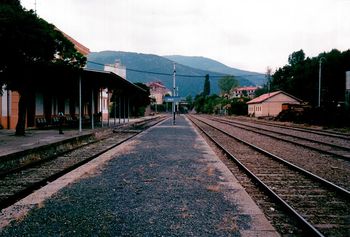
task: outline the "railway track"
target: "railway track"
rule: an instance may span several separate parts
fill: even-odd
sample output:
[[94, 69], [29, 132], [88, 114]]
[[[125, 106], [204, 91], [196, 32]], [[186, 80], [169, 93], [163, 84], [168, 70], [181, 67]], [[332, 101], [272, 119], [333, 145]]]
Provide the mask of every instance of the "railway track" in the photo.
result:
[[242, 139], [254, 144], [277, 155], [310, 171], [341, 186], [346, 189], [350, 190], [350, 164], [349, 160], [343, 159], [339, 159], [339, 157], [324, 152], [315, 148], [309, 148], [291, 143], [288, 141], [283, 141], [282, 139], [264, 136], [264, 131], [259, 131], [259, 135], [255, 131], [251, 131], [226, 124], [219, 121], [211, 120], [211, 117], [205, 117], [201, 116], [201, 118], [209, 122], [213, 123], [218, 127], [235, 135]]
[[[224, 131], [197, 117], [189, 117], [195, 125], [209, 138], [231, 159], [252, 179], [254, 184], [256, 184], [283, 208], [293, 220], [297, 220], [301, 229], [301, 236], [350, 236], [350, 192], [347, 190], [293, 164], [252, 144], [246, 142]], [[278, 224], [283, 226], [283, 222]], [[234, 173], [236, 176], [241, 174]]]
[[39, 162], [34, 162], [2, 174], [0, 176], [0, 209], [6, 208], [22, 198], [28, 195], [34, 191], [50, 182], [84, 164], [92, 160], [102, 154], [126, 141], [132, 138], [146, 129], [157, 124], [166, 118], [158, 118], [160, 119], [143, 121], [133, 125], [132, 128], [124, 127], [113, 131], [110, 136], [74, 149], [65, 152], [58, 156], [54, 156], [50, 159], [46, 159]]
[[309, 134], [313, 134], [324, 135], [330, 137], [341, 138], [350, 140], [350, 135], [349, 133], [345, 133], [327, 130], [323, 130], [312, 128], [308, 128], [295, 126], [289, 125], [283, 125], [270, 122], [255, 120], [239, 119], [235, 119], [235, 121], [257, 124], [258, 125], [264, 125], [266, 126], [279, 128], [291, 130], [305, 132]]
[[310, 136], [306, 131], [292, 132], [284, 127], [278, 126], [278, 130], [271, 128], [271, 126], [257, 126], [251, 123], [245, 123], [229, 120], [212, 117], [208, 119], [210, 119], [249, 131], [290, 143], [310, 149], [321, 152], [346, 160], [350, 161], [350, 142], [349, 138], [341, 136], [335, 137], [332, 133], [331, 136], [324, 134], [320, 135], [320, 134]]

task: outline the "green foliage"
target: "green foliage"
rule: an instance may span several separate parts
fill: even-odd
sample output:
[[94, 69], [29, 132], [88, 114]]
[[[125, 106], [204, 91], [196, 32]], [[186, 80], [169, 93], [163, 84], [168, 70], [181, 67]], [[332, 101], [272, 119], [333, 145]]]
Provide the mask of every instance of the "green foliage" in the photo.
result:
[[[329, 52], [320, 53], [317, 57], [306, 58], [302, 50], [295, 52], [289, 56], [289, 64], [277, 70], [272, 77], [271, 86], [273, 90], [283, 90], [310, 103], [311, 107], [302, 113], [299, 114], [294, 111], [285, 111], [279, 115], [279, 119], [284, 120], [291, 120], [295, 122], [299, 122], [331, 126], [340, 126], [349, 125], [349, 112], [342, 107], [342, 103], [345, 99], [345, 72], [350, 70], [350, 50], [342, 52], [338, 50], [334, 49]], [[319, 67], [322, 59], [321, 84], [321, 108], [317, 108], [319, 87]]]
[[191, 110], [192, 110], [194, 105], [192, 104], [194, 103], [193, 100], [192, 95], [188, 95], [186, 98], [186, 101], [188, 105], [188, 109]]
[[255, 91], [255, 97], [259, 97], [259, 96], [264, 94], [268, 92], [268, 86], [265, 84], [263, 87], [259, 88]]
[[197, 113], [202, 113], [204, 110], [205, 98], [206, 97], [202, 95], [204, 94], [198, 94], [200, 95], [196, 95], [193, 103], [194, 108]]
[[294, 52], [290, 55], [289, 55], [288, 59], [288, 63], [293, 66], [304, 61], [305, 59], [305, 54], [302, 49], [301, 50]]
[[242, 115], [246, 115], [247, 113], [247, 106], [246, 102], [250, 99], [233, 98], [235, 99], [228, 99], [224, 97], [220, 97], [216, 95], [207, 96], [203, 96], [202, 94], [196, 96], [194, 102], [194, 107], [197, 113], [215, 114]]
[[[42, 85], [45, 81], [48, 85], [50, 79], [56, 79], [58, 70], [61, 76], [60, 81], [67, 70], [73, 70], [81, 68], [86, 62], [86, 58], [76, 51], [73, 44], [59, 31], [51, 24], [40, 18], [32, 11], [28, 11], [23, 8], [18, 0], [5, 0], [0, 5], [0, 71], [1, 75], [0, 80], [0, 89], [4, 85], [11, 90], [18, 91], [20, 95], [20, 99], [18, 105], [18, 122], [16, 128], [16, 135], [24, 135], [25, 129], [26, 113], [28, 105], [28, 99], [32, 97], [37, 87]], [[50, 78], [47, 79], [48, 71], [52, 70]], [[63, 86], [52, 87], [59, 91]], [[61, 82], [55, 84], [65, 84]]]
[[233, 88], [238, 87], [239, 84], [237, 80], [232, 76], [225, 76], [220, 79], [219, 78], [218, 85], [220, 89], [221, 93], [221, 94], [225, 94], [229, 93], [229, 91]]
[[[62, 33], [55, 28], [55, 26], [38, 17], [33, 11], [26, 11], [16, 0], [10, 1], [0, 4], [0, 70], [4, 73], [0, 80], [0, 86], [6, 84], [8, 88], [16, 91], [29, 90], [33, 80], [36, 80], [36, 77], [28, 77], [28, 73], [32, 68], [37, 66], [44, 67], [54, 64], [76, 68], [80, 68], [85, 65], [86, 58], [76, 51], [73, 44], [69, 40], [64, 37]], [[24, 70], [17, 70], [21, 68]]]
[[248, 111], [248, 105], [245, 103], [251, 99], [247, 98], [235, 98], [230, 101], [231, 105], [230, 109], [228, 110], [228, 114], [231, 115], [247, 115]]
[[344, 101], [345, 89], [345, 72], [350, 70], [350, 50], [342, 52], [335, 49], [331, 51], [319, 54], [319, 56], [311, 58], [306, 58], [302, 50], [292, 53], [289, 57], [289, 64], [279, 69], [273, 74], [271, 84], [271, 90], [282, 90], [295, 96], [315, 106], [317, 105], [318, 97], [319, 60], [322, 59], [321, 105], [330, 109], [338, 104], [338, 102]]
[[205, 79], [203, 93], [204, 96], [206, 96], [210, 95], [210, 85], [209, 74], [206, 74]]
[[340, 128], [350, 126], [350, 113], [343, 108], [339, 107], [333, 107], [329, 109], [323, 108], [313, 107], [315, 108], [309, 107], [311, 108], [307, 108], [303, 111], [286, 110], [281, 112], [276, 119], [280, 121], [292, 121], [296, 123], [307, 123], [311, 124], [324, 126], [329, 127], [336, 127]]

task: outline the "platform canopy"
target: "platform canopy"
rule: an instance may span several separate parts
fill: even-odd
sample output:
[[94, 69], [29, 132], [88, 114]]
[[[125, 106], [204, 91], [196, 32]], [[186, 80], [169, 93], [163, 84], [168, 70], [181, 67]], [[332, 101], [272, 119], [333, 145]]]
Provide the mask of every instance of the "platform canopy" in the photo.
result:
[[118, 95], [129, 96], [129, 97], [146, 96], [147, 92], [145, 90], [121, 77], [112, 72], [94, 70], [88, 69], [84, 69], [82, 72], [82, 83], [86, 83], [92, 87], [96, 88], [107, 88], [110, 90], [117, 92]]
[[[94, 70], [83, 68], [85, 69], [75, 69], [69, 68], [63, 65], [31, 65], [26, 68], [21, 68], [9, 75], [5, 75], [13, 78], [19, 86], [24, 87], [28, 92], [43, 91], [52, 95], [63, 95], [61, 96], [76, 94], [79, 86], [79, 79], [81, 79], [82, 91], [94, 89], [108, 88], [109, 91], [112, 91], [118, 95], [138, 98], [148, 96], [146, 91], [142, 88], [119, 76], [112, 72]], [[16, 91], [16, 86], [12, 87], [9, 89]]]

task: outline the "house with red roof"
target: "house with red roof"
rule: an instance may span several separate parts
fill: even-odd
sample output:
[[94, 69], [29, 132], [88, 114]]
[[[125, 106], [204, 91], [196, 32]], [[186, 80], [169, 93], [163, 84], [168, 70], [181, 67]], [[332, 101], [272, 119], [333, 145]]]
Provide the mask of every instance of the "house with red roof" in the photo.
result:
[[271, 116], [273, 117], [278, 115], [282, 110], [282, 105], [285, 104], [301, 104], [302, 100], [299, 99], [283, 91], [274, 91], [276, 92], [272, 92], [264, 94], [247, 102], [248, 108], [248, 115], [251, 116], [256, 117]]
[[170, 90], [164, 86], [162, 82], [160, 81], [152, 81], [154, 82], [149, 82], [145, 84], [150, 88], [150, 97], [154, 99], [156, 104], [162, 104], [164, 100], [164, 96], [168, 94], [172, 94]]
[[244, 87], [239, 87], [233, 88], [230, 92], [230, 98], [241, 98], [243, 97], [254, 98], [255, 94], [255, 91], [260, 88], [259, 87], [248, 86]]

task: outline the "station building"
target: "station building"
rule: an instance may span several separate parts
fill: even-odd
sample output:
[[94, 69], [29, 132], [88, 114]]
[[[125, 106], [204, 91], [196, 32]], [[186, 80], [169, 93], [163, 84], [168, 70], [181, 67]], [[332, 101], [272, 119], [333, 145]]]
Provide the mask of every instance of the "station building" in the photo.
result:
[[299, 99], [283, 91], [274, 91], [276, 92], [267, 93], [262, 95], [247, 102], [248, 106], [248, 115], [254, 117], [261, 117], [272, 116], [272, 117], [276, 116], [281, 112], [283, 108], [283, 104], [301, 104], [302, 100]]
[[[104, 115], [104, 119], [109, 119], [108, 109], [113, 93], [115, 102], [118, 106], [119, 123], [121, 116], [129, 118], [130, 108], [135, 100], [143, 99], [146, 93], [146, 91], [112, 72], [104, 71], [90, 70], [85, 68], [81, 70], [64, 70], [58, 67], [56, 68], [43, 68], [37, 70], [35, 76], [40, 77], [40, 84], [35, 85], [35, 92], [31, 94], [28, 100], [26, 120], [26, 127], [45, 127], [58, 124], [58, 113], [61, 112], [65, 115], [65, 122], [70, 125], [79, 126], [80, 130], [82, 125], [88, 126], [94, 128], [95, 124], [103, 119], [102, 111]], [[3, 89], [3, 93], [0, 96], [0, 127], [7, 129], [15, 129], [18, 119], [18, 105], [20, 96], [17, 92]], [[76, 49], [85, 56], [90, 53], [89, 49], [78, 42], [69, 36], [64, 34], [75, 46]]]

